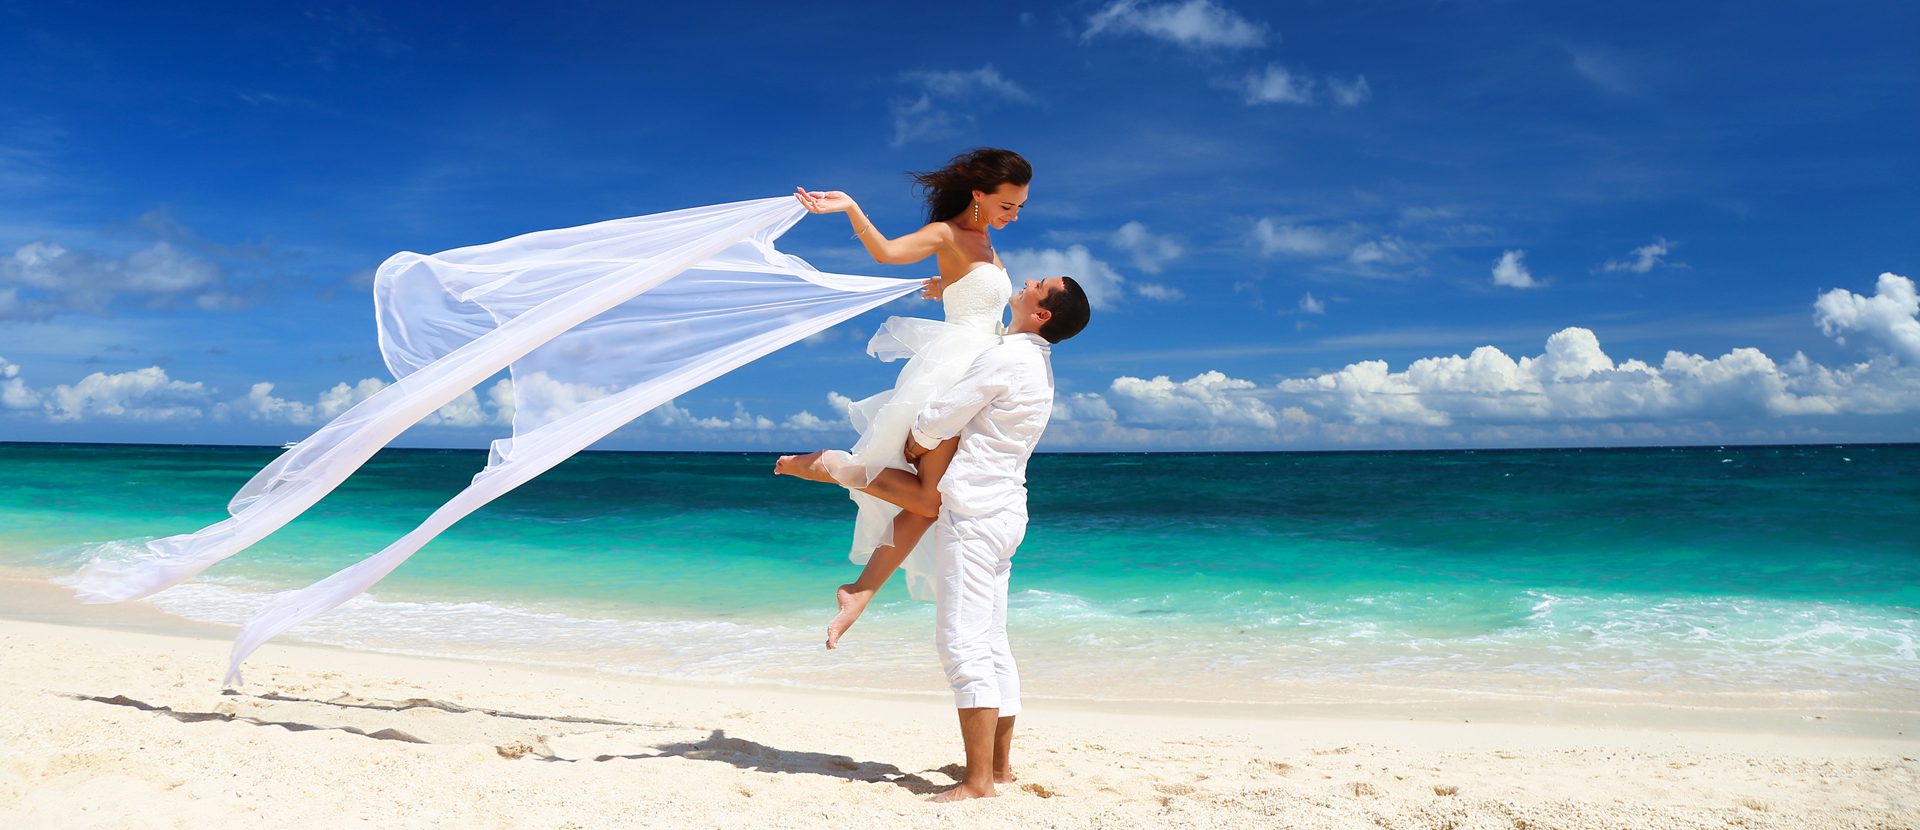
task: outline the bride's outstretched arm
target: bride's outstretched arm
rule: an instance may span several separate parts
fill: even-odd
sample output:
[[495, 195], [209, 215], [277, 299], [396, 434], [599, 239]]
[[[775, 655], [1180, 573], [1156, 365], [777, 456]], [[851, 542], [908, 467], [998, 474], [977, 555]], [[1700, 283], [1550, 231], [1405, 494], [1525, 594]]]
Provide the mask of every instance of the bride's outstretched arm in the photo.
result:
[[810, 213], [819, 214], [842, 212], [847, 214], [856, 238], [860, 240], [870, 255], [880, 264], [908, 264], [920, 261], [951, 245], [953, 240], [952, 227], [943, 222], [933, 222], [913, 232], [891, 240], [882, 234], [850, 196], [840, 191], [809, 191], [798, 187], [795, 197]]

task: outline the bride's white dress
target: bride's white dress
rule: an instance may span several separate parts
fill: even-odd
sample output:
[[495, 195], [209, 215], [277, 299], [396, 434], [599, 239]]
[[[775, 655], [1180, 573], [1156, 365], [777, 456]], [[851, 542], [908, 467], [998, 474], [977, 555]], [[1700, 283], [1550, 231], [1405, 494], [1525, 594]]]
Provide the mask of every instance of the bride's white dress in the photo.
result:
[[[860, 438], [848, 454], [828, 453], [824, 459], [836, 480], [850, 488], [849, 495], [858, 506], [850, 559], [863, 566], [876, 548], [892, 543], [891, 525], [900, 508], [851, 488], [865, 487], [884, 468], [910, 469], [902, 451], [914, 418], [929, 400], [953, 387], [980, 352], [998, 343], [1004, 330], [1003, 317], [1013, 290], [1008, 272], [993, 263], [980, 263], [942, 291], [944, 321], [907, 317], [889, 318], [869, 342], [868, 353], [885, 361], [907, 358], [893, 388], [850, 405], [849, 417]], [[933, 531], [928, 531], [902, 566], [911, 597], [933, 600]]]

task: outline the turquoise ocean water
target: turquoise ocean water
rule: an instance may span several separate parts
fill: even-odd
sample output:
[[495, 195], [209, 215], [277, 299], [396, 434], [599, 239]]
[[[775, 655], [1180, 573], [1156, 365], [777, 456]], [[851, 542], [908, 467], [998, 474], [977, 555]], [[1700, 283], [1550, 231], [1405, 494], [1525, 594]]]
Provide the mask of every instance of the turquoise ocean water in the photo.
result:
[[[1786, 700], [1813, 707], [1916, 710], [1920, 691], [1920, 445], [1539, 451], [1042, 455], [1031, 463], [1032, 526], [1015, 565], [1012, 635], [1032, 692], [1067, 697], [1313, 702], [1426, 700], [1438, 696], [1745, 705]], [[897, 581], [833, 654], [818, 648], [834, 587], [856, 573], [845, 560], [852, 506], [837, 489], [769, 475], [773, 455], [758, 453], [584, 453], [456, 526], [365, 597], [286, 637], [388, 651], [474, 655], [669, 677], [879, 689], [943, 689], [931, 649], [931, 606], [910, 601]], [[220, 519], [227, 500], [277, 449], [0, 443], [0, 566], [51, 576]], [[486, 459], [479, 451], [388, 450], [295, 524], [153, 602], [181, 617], [238, 623], [271, 591], [306, 584], [385, 546], [461, 487]]]

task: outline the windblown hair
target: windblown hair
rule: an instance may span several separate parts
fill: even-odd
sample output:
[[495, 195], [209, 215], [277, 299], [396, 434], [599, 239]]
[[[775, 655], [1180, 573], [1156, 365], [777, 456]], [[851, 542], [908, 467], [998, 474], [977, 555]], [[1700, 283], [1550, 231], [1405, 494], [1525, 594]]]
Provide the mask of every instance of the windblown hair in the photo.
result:
[[1082, 331], [1090, 320], [1090, 301], [1083, 289], [1070, 277], [1062, 276], [1063, 287], [1042, 299], [1038, 304], [1052, 313], [1050, 317], [1037, 331], [1044, 339], [1056, 344], [1072, 337]]
[[961, 214], [973, 202], [972, 191], [992, 192], [1005, 183], [1023, 186], [1031, 183], [1032, 167], [1023, 157], [1013, 151], [994, 148], [977, 148], [956, 156], [939, 170], [911, 174], [914, 182], [923, 188], [928, 208], [928, 222], [945, 221]]

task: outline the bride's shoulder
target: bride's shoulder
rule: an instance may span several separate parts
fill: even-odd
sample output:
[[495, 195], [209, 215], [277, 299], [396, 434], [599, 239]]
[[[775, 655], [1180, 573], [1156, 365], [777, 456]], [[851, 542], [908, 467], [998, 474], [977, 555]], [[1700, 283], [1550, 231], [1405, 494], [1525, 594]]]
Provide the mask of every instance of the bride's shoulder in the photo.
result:
[[943, 221], [933, 221], [924, 225], [920, 232], [930, 235], [945, 242], [950, 243], [957, 238], [955, 230], [950, 223]]

